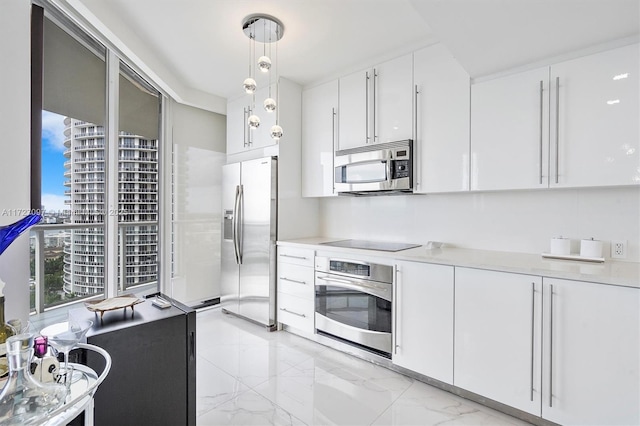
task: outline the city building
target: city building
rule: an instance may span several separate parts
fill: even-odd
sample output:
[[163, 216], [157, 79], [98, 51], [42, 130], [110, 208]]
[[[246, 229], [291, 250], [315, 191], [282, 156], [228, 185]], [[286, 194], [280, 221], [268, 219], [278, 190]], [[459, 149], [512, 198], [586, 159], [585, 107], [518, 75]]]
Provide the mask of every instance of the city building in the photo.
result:
[[119, 226], [119, 285], [124, 288], [156, 281], [158, 270], [157, 245], [158, 195], [158, 151], [157, 140], [150, 140], [121, 131], [118, 149], [118, 210], [107, 212], [105, 200], [105, 141], [104, 127], [67, 117], [65, 121], [65, 169], [66, 203], [71, 214], [66, 222], [73, 224], [100, 225], [67, 231], [67, 237], [64, 249], [64, 293], [81, 296], [104, 293], [105, 258], [104, 237], [104, 223], [108, 215], [117, 215]]

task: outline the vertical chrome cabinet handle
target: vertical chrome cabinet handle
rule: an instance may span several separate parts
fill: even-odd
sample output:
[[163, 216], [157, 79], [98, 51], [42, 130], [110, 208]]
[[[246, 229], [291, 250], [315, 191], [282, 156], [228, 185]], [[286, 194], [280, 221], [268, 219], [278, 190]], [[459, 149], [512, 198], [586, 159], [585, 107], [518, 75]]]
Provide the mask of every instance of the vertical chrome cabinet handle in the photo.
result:
[[559, 182], [559, 142], [560, 144], [559, 137], [559, 122], [560, 114], [559, 110], [560, 104], [560, 98], [559, 89], [560, 85], [559, 80], [559, 76], [557, 76], [556, 79], [556, 123], [555, 136], [556, 142], [555, 151], [555, 183], [558, 184]]
[[[337, 116], [336, 109], [335, 106], [332, 110], [332, 148], [334, 154], [336, 150], [336, 122]], [[335, 181], [334, 172], [328, 174], [331, 176], [332, 183], [331, 184], [332, 192], [330, 193], [335, 194]], [[332, 165], [331, 170], [333, 171], [335, 170], [334, 157], [332, 154], [331, 158], [332, 160]]]
[[373, 122], [373, 135], [374, 143], [377, 142], [378, 134], [377, 136], [377, 131], [376, 108], [377, 98], [376, 87], [376, 83], [378, 75], [375, 68], [373, 70], [373, 112], [372, 116]]
[[535, 337], [535, 282], [532, 282], [531, 305], [532, 310], [531, 317], [531, 356], [530, 363], [531, 361], [530, 376], [531, 385], [530, 394], [530, 399], [533, 403], [534, 399], [534, 359]]
[[422, 168], [416, 167], [417, 162], [419, 161], [418, 158], [417, 153], [419, 153], [418, 142], [418, 124], [419, 120], [418, 111], [418, 97], [419, 93], [418, 85], [414, 85], [414, 105], [415, 109], [414, 118], [414, 136], [413, 141], [414, 159], [413, 170], [416, 171], [417, 178], [415, 184], [416, 189], [420, 189], [422, 178]]
[[369, 103], [369, 74], [367, 71], [365, 74], [365, 109], [365, 129], [366, 143], [369, 143]]
[[247, 125], [248, 117], [248, 113], [247, 108], [243, 107], [243, 147], [247, 147], [248, 142], [247, 141], [247, 137], [248, 123]]
[[400, 271], [398, 265], [394, 265], [395, 278], [395, 282], [393, 288], [394, 292], [392, 305], [394, 325], [393, 336], [394, 343], [393, 344], [393, 355], [397, 354], [397, 350], [400, 346], [398, 343], [398, 309], [400, 301], [399, 296], [400, 291], [399, 288], [399, 277]]
[[549, 307], [550, 311], [550, 327], [549, 332], [550, 346], [549, 377], [549, 407], [552, 408], [553, 390], [553, 329], [554, 331], [553, 322], [553, 300], [554, 294], [553, 289], [553, 285], [550, 285], [550, 303]]
[[543, 93], [544, 89], [542, 80], [540, 80], [539, 85], [539, 103], [540, 107], [539, 114], [539, 183], [542, 184], [543, 182], [543, 121]]

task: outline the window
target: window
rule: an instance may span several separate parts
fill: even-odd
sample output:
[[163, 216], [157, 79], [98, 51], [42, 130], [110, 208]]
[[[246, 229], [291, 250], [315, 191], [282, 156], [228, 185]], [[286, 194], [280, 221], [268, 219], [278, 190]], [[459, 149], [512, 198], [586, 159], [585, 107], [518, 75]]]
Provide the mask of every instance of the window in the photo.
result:
[[[157, 90], [100, 43], [85, 33], [52, 6], [46, 5], [44, 9], [33, 5], [35, 25], [41, 13], [42, 44], [42, 96], [39, 100], [42, 111], [42, 131], [40, 143], [32, 143], [32, 154], [41, 158], [41, 179], [37, 183], [45, 223], [32, 228], [32, 292], [31, 309], [38, 312], [62, 304], [100, 295], [105, 296], [149, 287], [155, 291], [158, 287], [158, 246], [128, 238], [136, 235], [141, 227], [150, 230], [157, 243], [159, 190], [156, 177], [151, 179], [145, 173], [158, 173], [158, 153], [161, 118], [161, 95]], [[109, 67], [115, 68], [120, 77], [112, 86], [108, 86]], [[107, 117], [108, 105], [117, 102], [119, 108], [116, 117]], [[145, 253], [145, 268], [140, 268], [139, 253]], [[117, 209], [108, 212], [107, 205], [116, 205]], [[147, 197], [143, 200], [137, 197], [142, 190]], [[110, 129], [105, 123], [118, 123]], [[120, 250], [120, 242], [125, 242], [124, 250]]]

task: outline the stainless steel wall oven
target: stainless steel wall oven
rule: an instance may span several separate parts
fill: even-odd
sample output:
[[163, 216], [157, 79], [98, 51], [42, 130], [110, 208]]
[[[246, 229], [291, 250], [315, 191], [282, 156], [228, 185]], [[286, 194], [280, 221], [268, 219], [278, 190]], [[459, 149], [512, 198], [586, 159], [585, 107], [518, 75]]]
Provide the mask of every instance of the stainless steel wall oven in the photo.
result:
[[340, 340], [390, 359], [392, 346], [392, 324], [393, 266], [353, 260], [322, 257], [316, 257], [315, 288], [315, 321], [317, 333]]

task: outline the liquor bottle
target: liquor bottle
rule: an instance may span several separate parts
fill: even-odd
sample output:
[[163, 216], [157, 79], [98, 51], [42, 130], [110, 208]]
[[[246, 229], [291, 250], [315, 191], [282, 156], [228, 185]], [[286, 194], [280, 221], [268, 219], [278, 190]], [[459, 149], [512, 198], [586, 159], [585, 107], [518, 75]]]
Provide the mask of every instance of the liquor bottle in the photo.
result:
[[4, 282], [0, 281], [0, 378], [5, 377], [8, 373], [9, 369], [8, 364], [6, 353], [6, 340], [13, 335], [13, 329], [6, 324], [5, 319], [4, 305], [5, 299], [3, 293]]

